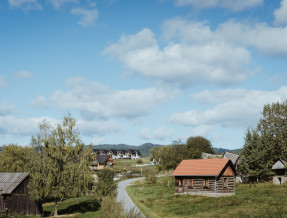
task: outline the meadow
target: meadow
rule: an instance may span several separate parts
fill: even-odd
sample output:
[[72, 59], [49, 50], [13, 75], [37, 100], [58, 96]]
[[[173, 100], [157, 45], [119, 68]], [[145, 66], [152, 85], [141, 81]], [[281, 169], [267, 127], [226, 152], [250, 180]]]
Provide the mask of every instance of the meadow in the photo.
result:
[[287, 217], [287, 184], [281, 185], [275, 185], [270, 182], [266, 183], [250, 184], [236, 184], [236, 195], [227, 197], [220, 197], [216, 198], [208, 197], [185, 195], [174, 195], [173, 177], [163, 177], [157, 179], [157, 184], [146, 184], [145, 180], [138, 181], [126, 188], [130, 196], [136, 204], [143, 212], [148, 217], [214, 217]]

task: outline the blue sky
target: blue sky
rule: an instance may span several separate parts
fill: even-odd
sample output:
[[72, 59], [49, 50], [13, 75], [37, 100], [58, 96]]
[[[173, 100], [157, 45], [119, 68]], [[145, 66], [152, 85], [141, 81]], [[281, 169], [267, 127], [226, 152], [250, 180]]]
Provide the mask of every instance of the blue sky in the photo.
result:
[[86, 144], [119, 143], [138, 145], [148, 142], [160, 144], [169, 144], [178, 139], [185, 140], [191, 136], [203, 136], [210, 140], [213, 146], [233, 149], [243, 147], [245, 132], [249, 127], [255, 127], [264, 104], [287, 100], [287, 0], [250, 0], [246, 1], [236, 0], [80, 0], [1, 0], [0, 7], [0, 144], [17, 143], [21, 145], [29, 144], [32, 135], [37, 135], [39, 124], [44, 118], [54, 125], [60, 122], [65, 113], [70, 112], [77, 120], [82, 139]]

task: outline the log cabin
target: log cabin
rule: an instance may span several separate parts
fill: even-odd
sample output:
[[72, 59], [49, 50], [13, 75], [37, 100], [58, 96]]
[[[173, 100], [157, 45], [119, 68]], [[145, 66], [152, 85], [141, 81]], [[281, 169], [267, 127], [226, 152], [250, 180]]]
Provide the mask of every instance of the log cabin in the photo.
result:
[[28, 185], [30, 178], [29, 173], [0, 173], [0, 212], [6, 216], [14, 215], [15, 213], [25, 215], [41, 215], [42, 211], [42, 205], [31, 197], [28, 190]]
[[236, 171], [234, 165], [230, 159], [195, 159], [193, 160], [183, 160], [178, 166], [172, 174], [175, 178], [175, 194], [186, 194], [207, 196], [214, 197], [235, 195], [235, 181]]

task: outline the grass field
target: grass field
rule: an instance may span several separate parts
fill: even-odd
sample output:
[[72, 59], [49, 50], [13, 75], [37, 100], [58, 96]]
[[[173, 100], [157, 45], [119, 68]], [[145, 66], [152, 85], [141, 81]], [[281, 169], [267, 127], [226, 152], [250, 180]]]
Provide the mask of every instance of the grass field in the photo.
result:
[[273, 185], [272, 183], [252, 184], [240, 184], [236, 185], [236, 195], [227, 197], [214, 198], [188, 195], [174, 195], [174, 188], [172, 182], [172, 178], [164, 177], [162, 178], [158, 178], [157, 184], [151, 185], [145, 184], [144, 180], [138, 181], [131, 186], [128, 186], [127, 190], [129, 194], [134, 201], [148, 217], [287, 217], [287, 184], [281, 185]]
[[[101, 213], [99, 201], [94, 197], [84, 196], [86, 197], [81, 197], [68, 199], [61, 202], [58, 208], [58, 214], [62, 216], [66, 216], [76, 218], [89, 218], [93, 217], [98, 218], [102, 217], [102, 213]], [[54, 207], [54, 202], [50, 202], [48, 203], [44, 203], [43, 205], [44, 217], [48, 217], [53, 215]], [[41, 216], [37, 216], [31, 217], [32, 216], [27, 216], [27, 218], [37, 218]]]
[[[138, 167], [135, 165], [139, 164], [137, 162], [137, 160], [125, 159], [116, 159], [114, 160], [115, 164], [113, 167], [113, 168], [116, 173], [127, 172], [130, 170], [133, 173], [141, 173], [141, 168], [144, 172], [144, 170], [149, 168], [153, 168], [154, 166], [149, 165], [149, 166]], [[149, 159], [147, 158], [142, 158], [140, 159], [144, 162], [140, 165], [145, 164], [149, 164], [151, 163]]]

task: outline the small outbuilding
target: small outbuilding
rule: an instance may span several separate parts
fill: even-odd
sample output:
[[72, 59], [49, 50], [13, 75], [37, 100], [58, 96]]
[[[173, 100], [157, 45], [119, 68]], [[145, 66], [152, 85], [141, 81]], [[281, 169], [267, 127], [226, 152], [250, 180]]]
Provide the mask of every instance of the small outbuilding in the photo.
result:
[[272, 167], [273, 172], [274, 170], [275, 175], [273, 177], [273, 183], [276, 184], [280, 184], [287, 183], [287, 162], [285, 160], [279, 159], [278, 159]]
[[214, 197], [234, 195], [235, 193], [235, 181], [236, 171], [234, 165], [230, 159], [195, 159], [193, 160], [183, 160], [178, 166], [172, 174], [175, 178], [175, 194], [183, 194], [200, 195]]
[[16, 213], [26, 215], [41, 215], [42, 209], [42, 205], [31, 197], [28, 191], [28, 187], [27, 186], [29, 182], [30, 178], [29, 173], [0, 173], [0, 212], [9, 215]]

